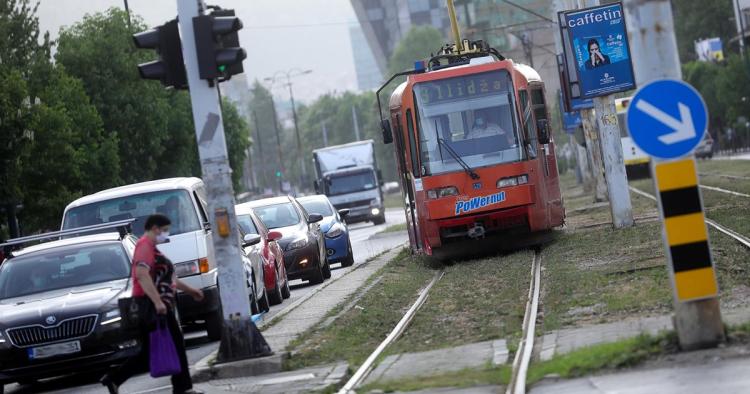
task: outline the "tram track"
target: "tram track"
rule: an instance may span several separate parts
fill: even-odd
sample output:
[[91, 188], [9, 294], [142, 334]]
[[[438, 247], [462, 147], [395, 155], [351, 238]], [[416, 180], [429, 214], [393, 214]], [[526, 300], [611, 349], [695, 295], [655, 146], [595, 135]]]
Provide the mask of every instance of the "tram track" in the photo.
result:
[[[750, 248], [750, 238], [744, 236], [710, 219], [704, 218], [705, 223], [720, 232], [726, 235], [745, 246], [745, 247]], [[650, 199], [654, 201], [658, 201], [655, 196], [651, 194], [631, 186], [628, 188], [633, 192], [637, 194]]]
[[526, 394], [526, 379], [529, 365], [532, 357], [536, 332], [536, 325], [538, 313], [541, 281], [541, 251], [538, 249], [535, 251], [531, 269], [531, 277], [525, 315], [524, 315], [522, 335], [513, 362], [510, 381], [506, 390], [506, 394]]

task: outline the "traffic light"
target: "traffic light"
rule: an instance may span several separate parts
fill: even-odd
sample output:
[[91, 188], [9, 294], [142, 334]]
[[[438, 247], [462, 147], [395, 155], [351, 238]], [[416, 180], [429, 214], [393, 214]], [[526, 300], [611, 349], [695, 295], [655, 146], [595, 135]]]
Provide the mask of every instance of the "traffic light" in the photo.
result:
[[193, 23], [198, 61], [200, 79], [212, 80], [218, 78], [222, 81], [230, 79], [232, 75], [244, 72], [242, 62], [246, 57], [246, 51], [239, 46], [238, 32], [243, 26], [241, 20], [235, 16], [234, 10], [223, 10], [219, 9], [214, 11], [209, 15], [201, 15], [193, 18]]
[[134, 34], [133, 39], [136, 47], [143, 49], [155, 49], [159, 56], [158, 60], [140, 64], [138, 66], [139, 71], [141, 78], [160, 80], [164, 86], [180, 89], [187, 88], [188, 84], [186, 75], [177, 20], [172, 20], [164, 24], [152, 29]]
[[282, 172], [280, 171], [276, 171], [276, 177], [279, 178], [282, 176]]

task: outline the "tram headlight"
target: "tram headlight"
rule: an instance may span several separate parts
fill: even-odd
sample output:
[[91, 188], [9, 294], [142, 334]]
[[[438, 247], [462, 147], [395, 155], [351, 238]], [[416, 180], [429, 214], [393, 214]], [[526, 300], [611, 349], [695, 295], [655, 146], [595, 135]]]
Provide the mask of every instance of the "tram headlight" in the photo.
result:
[[453, 196], [458, 195], [458, 191], [457, 187], [453, 186], [449, 186], [445, 187], [438, 188], [427, 190], [427, 195], [428, 199], [436, 199], [449, 196]]
[[529, 175], [525, 174], [520, 176], [514, 177], [510, 177], [502, 178], [498, 180], [496, 186], [499, 188], [501, 188], [526, 184], [528, 183], [528, 176]]

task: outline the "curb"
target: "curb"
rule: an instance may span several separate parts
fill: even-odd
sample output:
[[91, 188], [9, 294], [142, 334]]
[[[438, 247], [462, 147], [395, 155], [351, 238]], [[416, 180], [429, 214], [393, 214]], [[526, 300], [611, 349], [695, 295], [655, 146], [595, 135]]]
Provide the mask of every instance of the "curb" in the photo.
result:
[[[218, 348], [195, 363], [191, 369], [191, 375], [194, 383], [202, 383], [210, 380], [253, 376], [281, 372], [283, 364], [289, 357], [290, 352], [284, 352], [265, 357], [219, 364], [212, 364], [218, 353]], [[271, 318], [256, 325], [259, 330], [282, 318], [319, 292], [358, 269], [366, 266], [373, 262], [390, 254], [397, 253], [405, 243], [383, 252], [364, 262], [354, 266], [340, 276], [325, 282], [312, 291], [296, 300]]]
[[[210, 365], [206, 364], [200, 365], [207, 357], [199, 361], [191, 371], [191, 375], [193, 383], [203, 383], [213, 380], [226, 379], [264, 375], [281, 372], [283, 369], [283, 364], [289, 357], [289, 352], [283, 352], [269, 356], [244, 360], [234, 361], [225, 363]], [[210, 356], [214, 355], [213, 352]]]

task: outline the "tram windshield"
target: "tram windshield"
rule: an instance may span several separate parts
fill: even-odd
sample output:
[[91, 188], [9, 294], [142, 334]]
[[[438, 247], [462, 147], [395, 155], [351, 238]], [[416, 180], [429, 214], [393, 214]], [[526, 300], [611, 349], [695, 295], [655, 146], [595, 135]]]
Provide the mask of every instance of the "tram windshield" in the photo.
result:
[[435, 81], [417, 83], [414, 88], [418, 111], [419, 143], [423, 175], [437, 174], [462, 170], [462, 165], [450, 151], [454, 152], [471, 168], [517, 161], [524, 159], [524, 152], [515, 120], [514, 112], [512, 83], [508, 72], [501, 70]]

